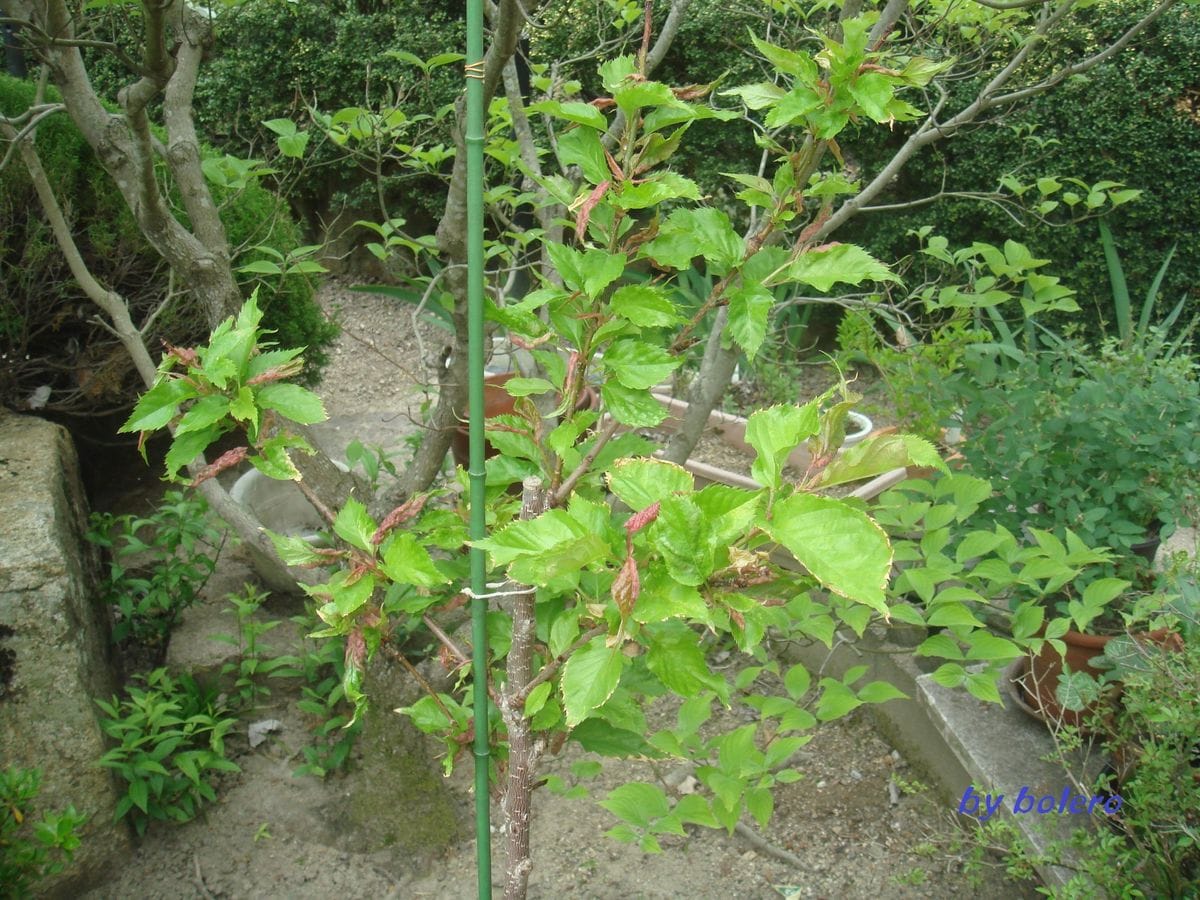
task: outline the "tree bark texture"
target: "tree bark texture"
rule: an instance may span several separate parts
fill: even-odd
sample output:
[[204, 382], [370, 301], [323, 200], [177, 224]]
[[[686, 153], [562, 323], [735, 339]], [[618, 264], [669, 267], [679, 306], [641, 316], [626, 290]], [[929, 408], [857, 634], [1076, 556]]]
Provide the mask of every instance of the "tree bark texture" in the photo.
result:
[[[199, 165], [199, 151], [191, 115], [191, 102], [202, 45], [209, 35], [209, 22], [179, 0], [167, 0], [165, 4], [143, 3], [147, 42], [141, 77], [120, 93], [124, 114], [109, 113], [100, 102], [91, 85], [79, 48], [69, 43], [43, 43], [36, 51], [49, 68], [68, 112], [120, 192], [145, 238], [201, 300], [210, 329], [240, 308], [242, 298], [232, 274], [226, 237]], [[164, 117], [168, 124], [167, 163], [179, 186], [194, 229], [190, 230], [173, 216], [155, 172], [156, 147], [146, 110], [147, 104], [159, 93], [163, 94]], [[70, 42], [75, 36], [73, 16], [64, 0], [11, 0], [15, 13], [52, 38]], [[165, 48], [168, 30], [179, 39], [179, 52], [174, 57]]]
[[[536, 641], [535, 588], [511, 583], [504, 591], [515, 592], [512, 601], [512, 640], [507, 661], [506, 684], [501, 696], [500, 710], [508, 735], [508, 764], [503, 809], [507, 832], [507, 848], [505, 894], [506, 900], [521, 900], [525, 897], [532, 864], [530, 852], [531, 805], [533, 787], [542, 746], [534, 736], [524, 710], [527, 685], [531, 682], [533, 655]], [[539, 478], [531, 477], [523, 482], [521, 519], [534, 519], [547, 509], [549, 495]]]

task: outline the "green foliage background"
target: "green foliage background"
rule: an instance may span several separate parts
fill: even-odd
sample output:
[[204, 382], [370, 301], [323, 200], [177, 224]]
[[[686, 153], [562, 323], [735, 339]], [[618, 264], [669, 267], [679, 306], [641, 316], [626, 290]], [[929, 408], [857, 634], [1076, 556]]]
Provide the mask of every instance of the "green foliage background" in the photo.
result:
[[[1132, 293], [1143, 296], [1169, 248], [1178, 241], [1179, 247], [1163, 287], [1166, 309], [1190, 290], [1192, 313], [1200, 308], [1200, 192], [1195, 191], [1195, 174], [1200, 171], [1200, 22], [1196, 8], [1180, 6], [1166, 13], [1129, 51], [1019, 108], [1006, 123], [1024, 128], [1024, 134], [1004, 126], [973, 129], [922, 152], [910, 162], [892, 191], [876, 202], [893, 203], [927, 196], [941, 189], [944, 174], [947, 190], [994, 190], [1003, 174], [1014, 171], [1027, 183], [1042, 175], [1073, 175], [1089, 183], [1109, 178], [1145, 192], [1109, 218]], [[1094, 323], [1099, 316], [1111, 322], [1111, 295], [1096, 222], [1063, 227], [1035, 224], [1023, 231], [1006, 214], [987, 203], [951, 200], [909, 211], [863, 215], [851, 227], [862, 232], [847, 239], [861, 240], [884, 260], [912, 253], [917, 243], [906, 232], [926, 223], [950, 239], [951, 246], [965, 246], [976, 240], [998, 242], [1008, 235], [1029, 245], [1036, 255], [1052, 259], [1051, 271], [1077, 291], [1083, 320]], [[1086, 12], [1088, 27], [1075, 32], [1071, 45], [1057, 50], [1057, 58], [1077, 57], [1118, 36], [1151, 5], [1143, 0], [1099, 4]], [[868, 172], [881, 166], [904, 138], [900, 133], [863, 151]], [[979, 85], [973, 81], [958, 86], [948, 107], [957, 109]], [[1027, 136], [1030, 127], [1037, 138], [1054, 141], [1045, 147]]]
[[[457, 98], [461, 84], [461, 67], [449, 66], [434, 71], [428, 80], [412, 65], [387, 54], [394, 49], [410, 52], [424, 59], [439, 53], [463, 50], [462, 3], [432, 5], [415, 0], [378, 0], [374, 2], [280, 3], [269, 0], [253, 0], [224, 15], [218, 23], [213, 58], [203, 67], [196, 93], [197, 122], [211, 142], [236, 156], [265, 155], [274, 141], [261, 125], [262, 121], [286, 116], [302, 124], [307, 118], [306, 103], [327, 113], [347, 106], [369, 107], [396, 97], [407, 116], [432, 115]], [[310, 233], [319, 234], [320, 222], [344, 204], [378, 218], [373, 173], [341, 160], [341, 149], [315, 142], [308, 172], [287, 194]], [[384, 191], [394, 214], [432, 226], [441, 212], [445, 193], [434, 179], [385, 172]], [[444, 122], [434, 130], [433, 143], [449, 141]]]

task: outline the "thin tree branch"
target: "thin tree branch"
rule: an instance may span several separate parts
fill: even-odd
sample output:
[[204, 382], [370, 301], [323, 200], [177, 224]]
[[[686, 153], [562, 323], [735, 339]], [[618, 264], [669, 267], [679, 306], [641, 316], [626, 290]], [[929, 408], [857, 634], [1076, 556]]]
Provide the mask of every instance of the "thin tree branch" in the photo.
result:
[[1039, 83], [992, 99], [989, 103], [989, 107], [1008, 105], [1039, 93], [1047, 91], [1068, 78], [1081, 73], [1111, 58], [1124, 49], [1139, 34], [1176, 4], [1179, 0], [1164, 0], [1158, 6], [1131, 27], [1110, 46], [1085, 59], [1066, 67]]
[[554, 493], [551, 504], [558, 507], [569, 498], [578, 482], [587, 472], [603, 448], [616, 432], [620, 423], [614, 418], [598, 436], [593, 446], [575, 469]]
[[1026, 9], [1047, 4], [1051, 0], [1006, 0], [972, 0], [976, 4], [992, 9], [1002, 11]]
[[57, 112], [65, 110], [65, 106], [61, 104], [49, 104], [31, 108], [17, 117], [9, 119], [0, 117], [0, 123], [9, 126], [15, 126], [24, 120], [28, 119], [19, 131], [14, 131], [8, 148], [0, 162], [0, 172], [6, 167], [17, 148], [24, 139], [32, 136], [42, 121]]

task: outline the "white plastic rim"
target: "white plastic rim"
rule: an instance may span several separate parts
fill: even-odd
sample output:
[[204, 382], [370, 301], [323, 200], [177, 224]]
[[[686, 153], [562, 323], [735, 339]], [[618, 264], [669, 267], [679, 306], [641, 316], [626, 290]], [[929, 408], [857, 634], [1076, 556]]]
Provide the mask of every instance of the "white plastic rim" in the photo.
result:
[[[300, 537], [312, 543], [319, 539], [319, 530], [325, 525], [321, 517], [293, 482], [271, 479], [252, 467], [238, 477], [230, 489], [230, 498], [250, 511], [266, 529], [282, 534]], [[335, 459], [334, 463], [342, 472], [349, 471], [348, 467]]]
[[874, 429], [871, 419], [865, 415], [851, 410], [847, 415], [846, 434], [843, 446], [852, 446], [864, 440]]

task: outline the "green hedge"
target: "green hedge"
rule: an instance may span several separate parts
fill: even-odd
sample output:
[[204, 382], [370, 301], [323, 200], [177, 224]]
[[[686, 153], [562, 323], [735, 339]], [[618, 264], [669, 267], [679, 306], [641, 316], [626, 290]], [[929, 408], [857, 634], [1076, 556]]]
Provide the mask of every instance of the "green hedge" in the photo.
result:
[[[51, 408], [78, 390], [70, 411], [128, 405], [139, 385], [127, 358], [111, 336], [92, 321], [97, 311], [73, 279], [40, 210], [40, 206], [20, 157], [16, 155], [0, 173], [0, 356], [0, 403], [20, 408], [35, 388], [48, 384], [52, 389]], [[130, 301], [135, 322], [141, 322], [160, 302], [169, 286], [166, 266], [141, 235], [123, 199], [68, 116], [63, 112], [44, 121], [38, 129], [37, 147], [44, 166], [72, 225], [77, 246], [95, 277]], [[326, 321], [314, 301], [312, 285], [302, 277], [292, 276], [260, 289], [265, 321], [281, 344], [308, 347], [308, 381], [314, 382], [327, 359], [325, 349], [337, 333], [336, 326]], [[282, 200], [261, 187], [252, 186], [234, 196], [215, 196], [218, 203], [226, 202], [222, 217], [233, 248], [267, 244], [285, 253], [301, 244], [300, 233]], [[159, 320], [148, 342], [154, 355], [160, 337], [182, 345], [203, 338], [207, 331], [201, 314], [184, 296]], [[0, 111], [12, 115], [28, 107], [34, 98], [34, 84], [0, 75]], [[238, 276], [244, 294], [254, 287], [252, 276]]]
[[[1170, 246], [1179, 245], [1162, 291], [1171, 304], [1190, 290], [1194, 312], [1200, 309], [1200, 193], [1195, 183], [1200, 167], [1200, 20], [1197, 10], [1183, 7], [1170, 10], [1130, 49], [1103, 66], [1067, 82], [1016, 111], [1007, 121], [1055, 144], [1044, 146], [1011, 128], [993, 126], [965, 132], [914, 157], [891, 192], [876, 202], [893, 203], [937, 193], [945, 171], [948, 190], [994, 190], [1001, 175], [1016, 169], [1025, 182], [1041, 175], [1073, 175], [1090, 183], [1110, 179], [1144, 191], [1142, 197], [1109, 216], [1133, 296], [1143, 296]], [[979, 202], [949, 201], [907, 212], [864, 215], [854, 221], [855, 238], [886, 259], [912, 252], [916, 241], [905, 232], [927, 223], [957, 246], [1014, 237], [1053, 262], [1053, 272], [1078, 292], [1084, 319], [1093, 329], [1099, 317], [1111, 319], [1111, 294], [1096, 222], [1064, 227], [1033, 226], [1024, 231], [995, 207]], [[1119, 36], [1149, 5], [1142, 0], [1093, 6], [1068, 49], [1079, 55]], [[868, 149], [867, 171], [882, 165], [903, 134]], [[959, 103], [974, 85], [962, 85], [957, 91]]]
[[[260, 123], [284, 116], [303, 123], [308, 116], [304, 105], [315, 102], [324, 113], [348, 106], [378, 105], [399, 90], [403, 94], [401, 105], [408, 115], [432, 115], [457, 97], [461, 87], [461, 66], [436, 68], [427, 82], [415, 66], [387, 54], [392, 50], [404, 50], [425, 59], [439, 53], [464, 50], [462, 14], [453, 3], [433, 5], [416, 0], [377, 2], [280, 3], [273, 0], [250, 0], [219, 19], [212, 58], [202, 67], [196, 93], [197, 120], [207, 138], [235, 156], [264, 155], [263, 142], [270, 146], [274, 138]], [[374, 179], [355, 163], [342, 160], [341, 149], [314, 141], [309, 170], [301, 181], [288, 187], [288, 196], [310, 232], [317, 238], [321, 222], [344, 203], [378, 219]], [[443, 211], [444, 189], [435, 179], [404, 177], [385, 172], [389, 211], [410, 220], [417, 231], [431, 229]], [[450, 140], [444, 124], [437, 125], [430, 143]]]

